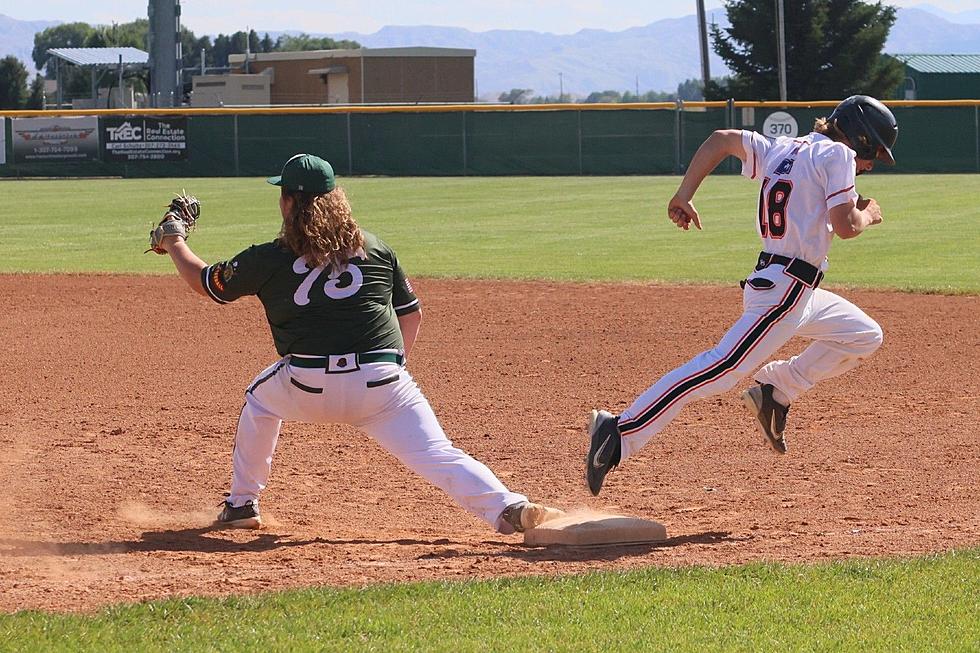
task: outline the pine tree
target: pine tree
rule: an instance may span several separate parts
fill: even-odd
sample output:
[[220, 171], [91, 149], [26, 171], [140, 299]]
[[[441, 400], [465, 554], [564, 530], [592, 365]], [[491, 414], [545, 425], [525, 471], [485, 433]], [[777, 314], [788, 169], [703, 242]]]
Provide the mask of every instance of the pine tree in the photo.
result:
[[[902, 66], [895, 60], [883, 58], [881, 52], [896, 17], [896, 9], [878, 2], [870, 4], [857, 0], [798, 0], [784, 3], [787, 100], [819, 100], [838, 99], [857, 93], [887, 98], [901, 82], [903, 77]], [[734, 73], [725, 84], [712, 83], [705, 93], [709, 99], [779, 100], [776, 12], [774, 0], [728, 0], [725, 5], [731, 27], [725, 30], [712, 26], [714, 49]]]

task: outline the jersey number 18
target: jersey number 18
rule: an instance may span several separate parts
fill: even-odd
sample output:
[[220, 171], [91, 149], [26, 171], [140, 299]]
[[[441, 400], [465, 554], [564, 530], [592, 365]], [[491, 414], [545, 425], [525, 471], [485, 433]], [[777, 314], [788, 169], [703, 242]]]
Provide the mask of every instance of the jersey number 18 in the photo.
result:
[[786, 211], [790, 194], [792, 190], [792, 183], [787, 180], [778, 180], [768, 189], [770, 178], [766, 177], [763, 181], [760, 193], [759, 204], [759, 220], [761, 235], [764, 238], [780, 239], [785, 235], [787, 220]]

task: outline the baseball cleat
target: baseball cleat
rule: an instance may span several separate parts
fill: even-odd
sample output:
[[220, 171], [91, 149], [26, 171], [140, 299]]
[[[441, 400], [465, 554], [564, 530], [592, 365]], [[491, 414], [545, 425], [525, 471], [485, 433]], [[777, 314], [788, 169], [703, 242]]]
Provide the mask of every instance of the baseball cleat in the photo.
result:
[[254, 529], [260, 529], [262, 525], [261, 517], [259, 513], [258, 505], [250, 500], [240, 507], [233, 507], [230, 502], [226, 501], [223, 504], [223, 508], [215, 521], [215, 525], [231, 528]]
[[785, 454], [787, 450], [784, 434], [789, 407], [781, 405], [773, 399], [773, 391], [774, 387], [770, 384], [760, 384], [747, 389], [741, 396], [742, 400], [747, 409], [754, 414], [769, 446], [778, 453]]
[[504, 509], [501, 517], [514, 528], [516, 532], [523, 532], [534, 528], [549, 520], [555, 519], [564, 515], [563, 511], [540, 504], [525, 501], [513, 504]]
[[588, 426], [588, 432], [590, 439], [590, 447], [586, 460], [586, 481], [593, 496], [599, 496], [606, 475], [619, 464], [621, 457], [621, 435], [619, 430], [617, 417], [606, 411], [592, 410]]

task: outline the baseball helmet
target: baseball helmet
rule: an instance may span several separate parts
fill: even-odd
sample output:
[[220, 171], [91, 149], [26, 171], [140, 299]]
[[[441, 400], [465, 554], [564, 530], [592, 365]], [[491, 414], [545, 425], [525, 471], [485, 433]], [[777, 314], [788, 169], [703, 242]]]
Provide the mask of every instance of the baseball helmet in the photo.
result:
[[875, 98], [864, 95], [854, 95], [842, 101], [828, 118], [829, 123], [836, 126], [848, 139], [858, 158], [869, 160], [879, 159], [889, 165], [894, 165], [895, 161], [891, 149], [897, 140], [898, 128], [895, 117], [887, 107]]

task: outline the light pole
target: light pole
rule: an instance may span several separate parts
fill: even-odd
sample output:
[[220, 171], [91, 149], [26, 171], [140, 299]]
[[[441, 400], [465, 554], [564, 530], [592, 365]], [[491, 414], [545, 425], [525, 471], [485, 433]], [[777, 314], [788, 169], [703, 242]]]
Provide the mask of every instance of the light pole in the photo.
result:
[[777, 40], [778, 68], [779, 74], [779, 86], [780, 100], [785, 103], [787, 99], [786, 60], [785, 42], [784, 21], [784, 7], [783, 0], [776, 0]]
[[699, 28], [701, 63], [702, 77], [704, 92], [707, 92], [708, 87], [710, 80], [710, 76], [707, 34], [705, 5], [704, 0], [697, 0], [697, 11]]
[[564, 97], [563, 88], [563, 73], [559, 71], [559, 76], [560, 90], [559, 97], [558, 99], [559, 103], [563, 102], [563, 95]]

